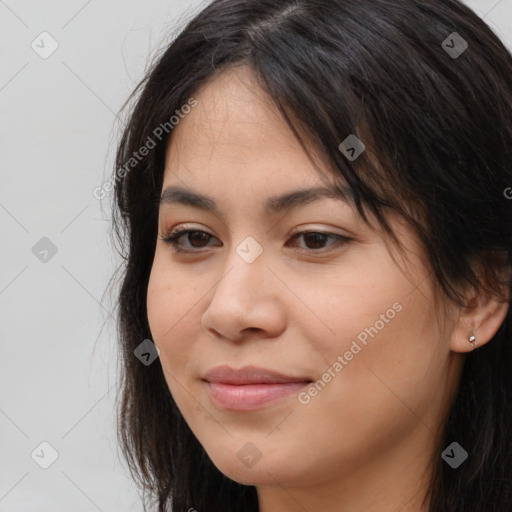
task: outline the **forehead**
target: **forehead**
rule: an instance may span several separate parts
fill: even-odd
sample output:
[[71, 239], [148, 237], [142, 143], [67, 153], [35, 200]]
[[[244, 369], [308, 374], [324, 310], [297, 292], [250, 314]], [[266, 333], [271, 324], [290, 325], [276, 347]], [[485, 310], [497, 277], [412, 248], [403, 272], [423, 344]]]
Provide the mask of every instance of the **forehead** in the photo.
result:
[[[334, 173], [327, 171], [328, 163], [310, 144], [306, 153], [271, 98], [257, 83], [255, 76], [249, 68], [243, 67], [226, 71], [201, 87], [193, 96], [198, 104], [173, 128], [167, 149], [164, 179], [164, 188], [171, 184], [210, 187], [224, 187], [239, 184], [258, 188], [257, 184], [264, 185], [265, 190], [272, 188], [282, 189], [287, 186], [300, 184], [301, 188], [323, 186], [334, 183]], [[313, 156], [316, 165], [310, 160]], [[340, 183], [341, 179], [337, 177], [336, 182]]]

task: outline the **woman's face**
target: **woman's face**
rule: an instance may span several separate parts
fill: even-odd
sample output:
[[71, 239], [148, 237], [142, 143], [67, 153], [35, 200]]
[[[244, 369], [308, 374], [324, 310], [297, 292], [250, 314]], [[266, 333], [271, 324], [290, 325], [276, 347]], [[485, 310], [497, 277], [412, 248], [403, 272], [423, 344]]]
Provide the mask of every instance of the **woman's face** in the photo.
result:
[[[266, 209], [270, 199], [299, 190], [319, 188], [333, 182], [326, 170], [321, 178], [285, 123], [246, 69], [224, 73], [194, 96], [199, 104], [175, 127], [168, 151], [162, 191], [176, 186], [190, 194], [209, 196], [217, 212], [179, 201], [179, 194], [169, 192], [159, 211], [159, 235], [147, 293], [148, 319], [169, 389], [187, 423], [218, 469], [235, 481], [249, 485], [304, 487], [351, 480], [378, 470], [383, 479], [409, 474], [415, 463], [424, 468], [436, 440], [435, 433], [457, 381], [460, 366], [448, 346], [455, 323], [434, 311], [432, 281], [424, 264], [421, 249], [405, 225], [393, 222], [409, 256], [399, 266], [394, 262], [382, 234], [363, 223], [349, 203], [333, 196], [290, 202], [282, 209]], [[253, 373], [252, 386], [217, 375], [206, 382], [207, 372], [224, 364], [236, 370], [250, 365], [283, 374], [296, 383], [273, 383]], [[177, 228], [195, 231], [176, 240], [180, 253], [161, 238]], [[306, 231], [322, 234], [294, 235]]]

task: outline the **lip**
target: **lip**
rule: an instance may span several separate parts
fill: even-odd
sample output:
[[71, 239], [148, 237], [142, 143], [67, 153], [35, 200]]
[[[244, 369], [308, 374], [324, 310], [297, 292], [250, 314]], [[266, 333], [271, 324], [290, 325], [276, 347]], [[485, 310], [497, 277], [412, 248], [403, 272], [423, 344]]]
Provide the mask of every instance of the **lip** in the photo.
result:
[[304, 387], [310, 384], [312, 380], [306, 377], [289, 376], [272, 370], [250, 366], [236, 370], [226, 365], [213, 368], [206, 373], [202, 380], [206, 383], [211, 399], [221, 408], [232, 411], [248, 411], [263, 408], [278, 400], [297, 392]]
[[204, 375], [203, 380], [212, 383], [218, 383], [236, 385], [259, 384], [280, 384], [306, 382], [312, 382], [310, 378], [302, 376], [295, 377], [286, 375], [273, 370], [252, 366], [246, 366], [239, 369], [234, 369], [227, 365], [221, 365], [211, 369]]

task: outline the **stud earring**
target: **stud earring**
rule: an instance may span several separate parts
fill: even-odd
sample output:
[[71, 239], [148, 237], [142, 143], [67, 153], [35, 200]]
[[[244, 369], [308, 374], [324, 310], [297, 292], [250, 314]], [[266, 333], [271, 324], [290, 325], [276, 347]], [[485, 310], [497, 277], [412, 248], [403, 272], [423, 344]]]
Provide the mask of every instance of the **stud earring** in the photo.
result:
[[469, 342], [470, 342], [473, 348], [473, 350], [478, 347], [475, 336], [473, 335], [472, 334], [469, 338]]

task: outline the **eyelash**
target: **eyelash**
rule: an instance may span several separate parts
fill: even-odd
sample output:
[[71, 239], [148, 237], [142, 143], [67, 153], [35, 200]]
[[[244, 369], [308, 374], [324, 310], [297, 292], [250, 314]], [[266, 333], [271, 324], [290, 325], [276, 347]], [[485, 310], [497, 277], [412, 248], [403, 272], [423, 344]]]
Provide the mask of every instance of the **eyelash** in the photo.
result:
[[[206, 247], [199, 248], [199, 250], [189, 249], [185, 249], [179, 245], [178, 240], [183, 236], [190, 233], [203, 233], [211, 237], [208, 241], [209, 242], [211, 238], [216, 238], [212, 235], [202, 230], [190, 229], [183, 229], [176, 231], [171, 231], [165, 234], [165, 236], [160, 238], [163, 242], [171, 246], [174, 251], [180, 253], [197, 253]], [[318, 234], [337, 239], [338, 241], [328, 246], [334, 249], [321, 250], [323, 249], [298, 249], [301, 250], [326, 253], [331, 251], [348, 243], [354, 239], [352, 239], [338, 234], [312, 230], [306, 230], [294, 234], [291, 239], [295, 239], [303, 235], [312, 234]]]

